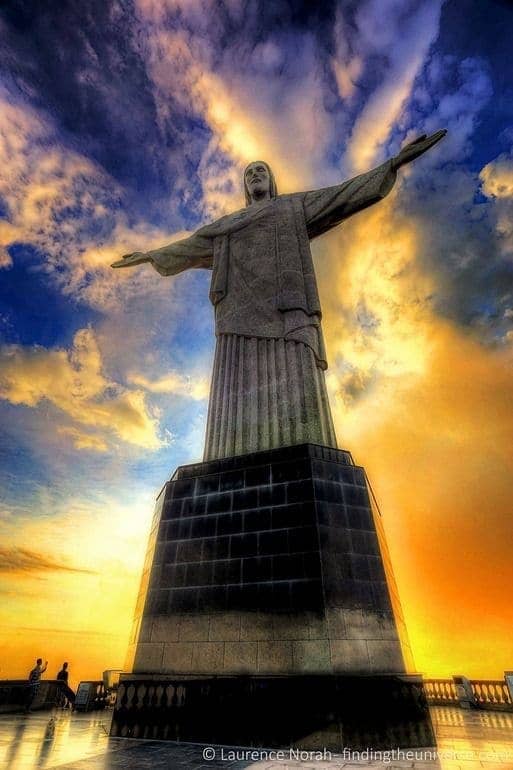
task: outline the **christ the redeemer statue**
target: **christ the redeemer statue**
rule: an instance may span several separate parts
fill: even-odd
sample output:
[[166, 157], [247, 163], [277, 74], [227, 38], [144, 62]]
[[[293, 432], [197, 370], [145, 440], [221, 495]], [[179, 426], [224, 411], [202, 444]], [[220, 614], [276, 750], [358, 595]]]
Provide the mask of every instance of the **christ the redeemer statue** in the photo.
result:
[[357, 212], [383, 199], [393, 187], [398, 168], [421, 155], [440, 140], [446, 133], [443, 129], [428, 137], [424, 135], [406, 146], [397, 155], [373, 170], [334, 187], [279, 196], [273, 174], [266, 162], [256, 160], [247, 167], [243, 176], [247, 207], [203, 227], [187, 238], [146, 253], [134, 252], [114, 263], [112, 267], [126, 267], [148, 262], [163, 276], [174, 275], [191, 268], [212, 269], [210, 297], [215, 309], [216, 348], [209, 403], [204, 459], [209, 460], [261, 450], [309, 442], [336, 448], [336, 439], [324, 378], [327, 363], [321, 328], [321, 310], [309, 242]]

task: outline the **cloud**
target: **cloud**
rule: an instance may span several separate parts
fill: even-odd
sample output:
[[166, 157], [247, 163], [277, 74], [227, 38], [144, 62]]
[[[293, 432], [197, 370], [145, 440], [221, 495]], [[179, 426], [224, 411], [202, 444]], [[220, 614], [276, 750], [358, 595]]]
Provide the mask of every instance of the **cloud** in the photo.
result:
[[192, 378], [175, 372], [171, 372], [153, 380], [139, 374], [132, 374], [128, 375], [127, 380], [132, 384], [144, 388], [149, 391], [155, 393], [159, 393], [174, 394], [188, 397], [197, 400], [203, 400], [208, 398], [210, 387], [209, 379], [203, 378]]
[[[443, 126], [450, 131], [445, 139], [422, 158], [401, 170], [395, 190], [394, 206], [390, 211], [391, 221], [401, 229], [408, 222], [415, 235], [415, 264], [430, 283], [430, 302], [434, 311], [468, 329], [489, 345], [507, 341], [511, 323], [504, 314], [512, 306], [513, 288], [513, 270], [510, 256], [511, 250], [509, 198], [485, 198], [479, 195], [481, 180], [472, 157], [475, 147], [475, 133], [490, 109], [493, 87], [487, 62], [478, 58], [458, 60], [453, 56], [434, 52], [414, 87], [411, 98], [388, 145], [391, 150], [400, 135], [410, 138], [422, 132], [429, 133]], [[348, 223], [344, 231], [349, 234], [354, 224]], [[367, 237], [357, 232], [356, 237]]]
[[60, 426], [57, 430], [58, 433], [63, 436], [70, 437], [76, 449], [81, 449], [99, 452], [107, 452], [109, 449], [109, 444], [100, 436], [85, 432], [71, 426]]
[[7, 251], [6, 252], [5, 250], [0, 252], [0, 269], [7, 269], [11, 267], [12, 267], [13, 263], [12, 259]]
[[[69, 660], [72, 674], [78, 680], [93, 677], [106, 667], [119, 668], [123, 665], [152, 514], [153, 494], [146, 490], [142, 495], [137, 486], [107, 494], [89, 479], [86, 490], [75, 485], [68, 495], [58, 497], [53, 485], [46, 496], [37, 496], [24, 514], [20, 509], [4, 520], [0, 517], [2, 547], [0, 562], [9, 568], [1, 571], [2, 589], [14, 597], [0, 604], [0, 619], [6, 656], [10, 661], [9, 668], [13, 675], [23, 676], [37, 650], [47, 650], [41, 655], [49, 660], [52, 668], [63, 660]], [[36, 555], [25, 543], [37, 543]], [[81, 654], [73, 661], [73, 649], [81, 650]], [[65, 635], [62, 639], [63, 617], [65, 617]], [[110, 619], [106, 629], [105, 618]]]
[[[4, 346], [0, 352], [0, 397], [14, 404], [36, 408], [43, 401], [49, 402], [74, 422], [75, 426], [60, 426], [61, 434], [71, 436], [77, 448], [104, 452], [106, 443], [110, 445], [115, 437], [131, 444], [150, 450], [157, 449], [163, 445], [158, 436], [158, 422], [148, 409], [143, 392], [139, 390], [127, 390], [118, 384], [107, 379], [103, 373], [103, 364], [97, 340], [92, 329], [81, 329], [76, 333], [70, 350], [56, 349], [50, 350], [37, 346], [29, 348], [18, 345]], [[86, 432], [76, 426], [89, 428]]]
[[64, 562], [55, 560], [43, 554], [25, 548], [13, 547], [10, 548], [0, 547], [0, 573], [22, 573], [55, 572], [57, 571], [79, 573], [94, 574], [91, 570], [75, 567]]
[[15, 239], [15, 230], [6, 222], [0, 219], [0, 269], [8, 269], [13, 266], [13, 261], [7, 249], [8, 245]]
[[351, 97], [355, 91], [358, 78], [362, 71], [363, 64], [361, 58], [355, 57], [349, 60], [345, 65], [334, 59], [332, 63], [333, 70], [340, 96], [343, 100]]
[[89, 222], [91, 229], [101, 230], [107, 205], [119, 198], [119, 189], [97, 165], [76, 153], [58, 145], [56, 138], [56, 130], [50, 119], [3, 88], [0, 94], [2, 108], [0, 122], [0, 154], [3, 170], [0, 192], [7, 208], [7, 224], [3, 225], [3, 241], [26, 240], [36, 241], [39, 248], [55, 256], [69, 243], [71, 234], [76, 248], [85, 236], [85, 221]]
[[[162, 169], [172, 167], [177, 142], [183, 135], [183, 128], [177, 120], [164, 126], [158, 125], [140, 49], [139, 30], [134, 18], [133, 3], [91, 0], [86, 6], [76, 4], [65, 9], [53, 5], [44, 9], [33, 4], [25, 10], [17, 9], [13, 12], [4, 5], [0, 14], [1, 35], [5, 43], [0, 52], [0, 67], [3, 79], [9, 89], [34, 105], [44, 106], [47, 116], [51, 116], [61, 142], [91, 159], [126, 190], [138, 218], [146, 219], [171, 208], [169, 192], [174, 174], [167, 180]], [[16, 21], [26, 13], [30, 18], [30, 34]], [[59, 31], [64, 22], [67, 30], [65, 41]]]
[[[27, 543], [37, 542], [37, 554], [42, 565], [45, 559], [51, 564], [64, 565], [62, 569], [98, 575], [111, 572], [121, 575], [129, 575], [136, 581], [143, 558], [152, 515], [154, 491], [135, 485], [125, 491], [116, 491], [114, 495], [90, 484], [86, 489], [79, 489], [74, 485], [63, 496], [51, 486], [46, 490], [41, 488], [32, 499], [32, 504], [13, 511], [11, 516], [0, 518], [0, 527], [2, 546], [9, 553], [28, 553], [27, 560], [32, 558], [33, 549], [27, 547]], [[34, 564], [39, 563], [34, 555]]]
[[[154, 4], [139, 3], [139, 13], [146, 40], [148, 69], [154, 88], [154, 99], [162, 121], [170, 120], [172, 106], [177, 99], [182, 108], [205, 122], [210, 136], [197, 161], [198, 175], [202, 185], [201, 211], [210, 217], [221, 215], [242, 205], [242, 169], [250, 161], [261, 157], [272, 164], [278, 175], [282, 192], [308, 188], [320, 168], [326, 168], [325, 152], [333, 135], [333, 127], [325, 102], [324, 81], [327, 67], [313, 35], [305, 30], [292, 27], [286, 32], [271, 31], [257, 42], [251, 42], [251, 25], [259, 23], [246, 8], [244, 29], [232, 34], [230, 49], [220, 47], [226, 21], [218, 8], [209, 8], [208, 24], [193, 25], [190, 20], [191, 9], [177, 11], [177, 4], [168, 4], [165, 12], [154, 13]], [[272, 77], [285, 69], [289, 75], [288, 79]]]
[[399, 380], [414, 373], [420, 374], [425, 370], [429, 341], [424, 320], [431, 311], [434, 283], [432, 278], [417, 262], [419, 242], [416, 224], [398, 215], [398, 190], [384, 201], [354, 218], [315, 245], [316, 267], [319, 281], [329, 359], [328, 381], [346, 406], [356, 403], [379, 385], [383, 377]]
[[488, 61], [479, 57], [468, 57], [460, 61], [453, 54], [433, 53], [416, 85], [412, 97], [402, 121], [403, 130], [407, 127], [413, 139], [413, 131], [430, 133], [442, 127], [447, 129], [448, 133], [444, 141], [437, 146], [436, 151], [428, 154], [422, 161], [423, 168], [429, 171], [445, 165], [444, 172], [451, 171], [456, 164], [466, 161], [475, 149], [473, 136], [483, 117], [483, 110], [488, 106], [494, 91], [494, 87]]
[[349, 101], [355, 94], [359, 79], [363, 71], [364, 63], [361, 55], [353, 52], [351, 42], [354, 38], [354, 30], [349, 26], [340, 7], [336, 11], [333, 29], [333, 39], [335, 52], [331, 60], [331, 65], [336, 82], [339, 96], [342, 100]]
[[[490, 198], [491, 207], [495, 218], [495, 231], [497, 239], [497, 246], [500, 253], [509, 264], [513, 264], [513, 156], [511, 152], [502, 154], [485, 166], [481, 171], [479, 177], [481, 181], [483, 194]], [[512, 316], [509, 311], [513, 304], [513, 280], [508, 287], [511, 291], [507, 295], [507, 302], [509, 306], [504, 311], [504, 318], [511, 320]], [[510, 329], [506, 334], [507, 339], [511, 339], [512, 333]]]
[[0, 221], [0, 266], [11, 267], [12, 258], [7, 249], [15, 244], [26, 243], [36, 248], [42, 268], [63, 293], [91, 306], [106, 311], [123, 304], [130, 296], [155, 291], [156, 281], [151, 271], [113, 271], [109, 266], [113, 260], [130, 251], [151, 249], [173, 240], [165, 229], [144, 221], [131, 221], [122, 206], [123, 191], [119, 184], [96, 163], [63, 145], [52, 119], [4, 89], [0, 89], [0, 161], [3, 171], [0, 181], [0, 197], [6, 204], [6, 219]]
[[513, 158], [511, 155], [504, 153], [483, 167], [480, 173], [480, 178], [482, 182], [483, 193], [489, 197], [500, 198], [513, 198]]
[[355, 16], [358, 36], [353, 46], [357, 52], [357, 57], [352, 59], [350, 65], [360, 74], [361, 65], [353, 63], [363, 60], [369, 66], [376, 56], [385, 57], [386, 65], [379, 73], [380, 80], [366, 101], [355, 123], [347, 149], [347, 154], [353, 173], [360, 173], [375, 165], [380, 151], [399, 119], [401, 112], [412, 92], [414, 81], [425, 63], [428, 52], [438, 35], [442, 2], [424, 1], [412, 8], [405, 3], [389, 0], [385, 3], [370, 0], [359, 6]]

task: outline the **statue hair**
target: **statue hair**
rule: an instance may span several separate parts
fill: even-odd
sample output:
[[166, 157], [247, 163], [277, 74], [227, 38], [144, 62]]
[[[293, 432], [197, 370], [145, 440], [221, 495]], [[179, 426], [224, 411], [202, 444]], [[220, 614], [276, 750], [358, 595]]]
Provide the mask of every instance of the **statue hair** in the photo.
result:
[[[267, 170], [269, 176], [270, 182], [270, 195], [271, 199], [276, 198], [278, 194], [277, 187], [274, 175], [269, 165], [264, 161], [257, 160], [259, 161], [254, 161], [251, 163], [259, 163], [265, 166]], [[247, 169], [251, 164], [247, 165], [244, 171], [244, 186], [245, 198], [246, 206], [250, 205], [252, 199], [247, 186], [245, 174]]]

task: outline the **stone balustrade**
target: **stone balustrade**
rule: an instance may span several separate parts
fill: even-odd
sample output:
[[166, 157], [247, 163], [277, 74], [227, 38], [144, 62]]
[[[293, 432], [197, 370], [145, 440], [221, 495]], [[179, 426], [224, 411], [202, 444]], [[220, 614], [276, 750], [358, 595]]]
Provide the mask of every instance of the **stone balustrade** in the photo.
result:
[[[0, 680], [0, 713], [10, 713], [24, 710], [27, 701], [28, 693], [28, 680]], [[36, 695], [31, 705], [31, 710], [42, 710], [51, 708], [56, 705], [60, 684], [57, 680], [53, 680], [43, 679], [40, 684]]]
[[[477, 708], [496, 710], [513, 711], [513, 703], [505, 680], [469, 680], [476, 702]], [[430, 705], [456, 705], [459, 701], [456, 686], [452, 679], [424, 679], [425, 694]]]

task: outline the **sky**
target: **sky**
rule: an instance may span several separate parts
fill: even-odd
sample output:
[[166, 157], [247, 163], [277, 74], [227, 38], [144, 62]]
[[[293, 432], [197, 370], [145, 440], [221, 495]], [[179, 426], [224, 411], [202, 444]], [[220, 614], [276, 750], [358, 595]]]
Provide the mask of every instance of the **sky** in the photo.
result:
[[25, 675], [38, 655], [49, 660], [49, 675], [68, 659], [73, 683], [123, 665], [154, 499], [177, 465], [201, 459], [214, 343], [208, 271], [199, 270], [164, 279], [147, 265], [122, 272], [108, 265], [124, 253], [155, 248], [243, 205], [242, 171], [255, 158], [270, 162], [282, 193], [330, 186], [377, 166], [418, 135], [446, 127], [449, 135], [428, 154], [403, 170], [390, 197], [313, 242], [329, 362], [327, 381], [339, 442], [367, 471], [380, 505], [417, 670], [429, 675], [498, 678], [513, 667], [511, 526], [513, 490], [513, 71], [510, 52], [513, 6], [504, 0], [370, 0], [312, 3], [289, 0], [67, 0], [51, 4], [7, 0], [0, 7], [0, 554], [0, 678]]

